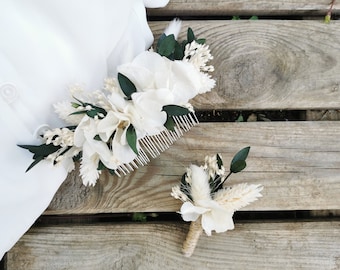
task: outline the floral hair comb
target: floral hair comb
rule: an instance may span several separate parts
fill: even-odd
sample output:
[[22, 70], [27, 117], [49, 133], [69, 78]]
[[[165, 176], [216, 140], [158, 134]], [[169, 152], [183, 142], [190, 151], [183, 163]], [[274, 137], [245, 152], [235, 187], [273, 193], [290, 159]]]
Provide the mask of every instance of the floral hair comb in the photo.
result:
[[239, 184], [229, 187], [223, 187], [224, 183], [231, 174], [241, 172], [246, 166], [246, 159], [248, 155], [250, 147], [246, 147], [237, 153], [231, 162], [229, 175], [225, 175], [225, 170], [222, 159], [220, 155], [210, 156], [206, 156], [204, 166], [191, 165], [183, 175], [180, 185], [173, 187], [171, 195], [175, 198], [183, 202], [179, 213], [181, 214], [184, 221], [192, 221], [182, 250], [185, 257], [190, 257], [194, 251], [200, 236], [204, 230], [206, 234], [210, 236], [212, 231], [219, 233], [234, 229], [233, 216], [234, 212], [256, 200], [263, 195], [260, 194], [263, 188], [261, 185], [249, 185], [245, 183]]
[[68, 123], [67, 127], [52, 129], [48, 128], [41, 136], [43, 143], [37, 146], [33, 145], [18, 145], [33, 153], [33, 163], [29, 166], [27, 171], [43, 160], [49, 160], [55, 165], [62, 163], [69, 171], [74, 170], [74, 161], [80, 161], [80, 173], [84, 185], [94, 185], [99, 177], [102, 170], [107, 170], [112, 174], [120, 176], [125, 175], [137, 168], [146, 164], [165, 150], [176, 140], [198, 123], [193, 107], [188, 103], [190, 99], [201, 93], [209, 91], [215, 86], [215, 82], [208, 73], [214, 70], [213, 66], [206, 64], [213, 58], [204, 39], [197, 39], [190, 27], [187, 32], [187, 39], [179, 43], [176, 38], [180, 27], [180, 21], [174, 20], [160, 38], [154, 51], [150, 50], [137, 55], [133, 61], [119, 66], [117, 77], [106, 79], [103, 90], [90, 93], [86, 93], [76, 86], [70, 90], [75, 101], [67, 101], [55, 104], [55, 109], [61, 119]]

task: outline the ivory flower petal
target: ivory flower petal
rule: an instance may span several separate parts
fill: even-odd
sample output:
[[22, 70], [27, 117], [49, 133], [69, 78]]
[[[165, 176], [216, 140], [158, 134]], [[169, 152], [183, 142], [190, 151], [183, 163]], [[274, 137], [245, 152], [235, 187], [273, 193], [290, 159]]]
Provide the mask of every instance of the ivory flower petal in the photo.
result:
[[184, 202], [180, 210], [180, 212], [184, 221], [196, 221], [199, 216], [204, 213], [210, 210], [208, 209], [194, 205], [190, 202]]
[[234, 212], [226, 209], [222, 207], [216, 202], [212, 200], [208, 200], [210, 201], [205, 201], [204, 203], [200, 202], [197, 203], [200, 205], [204, 205], [205, 208], [210, 210], [202, 214], [202, 227], [207, 235], [211, 235], [211, 231], [216, 231], [218, 233], [233, 229], [234, 228], [234, 224], [232, 219], [233, 215]]

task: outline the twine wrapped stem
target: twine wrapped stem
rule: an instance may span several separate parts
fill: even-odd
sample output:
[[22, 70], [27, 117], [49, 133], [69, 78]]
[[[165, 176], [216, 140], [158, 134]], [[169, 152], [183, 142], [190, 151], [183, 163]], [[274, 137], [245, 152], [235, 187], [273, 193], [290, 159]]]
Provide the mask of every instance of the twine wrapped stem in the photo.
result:
[[201, 225], [201, 217], [200, 217], [195, 221], [191, 222], [189, 230], [186, 238], [183, 244], [182, 252], [185, 257], [190, 257], [193, 253], [200, 237], [203, 231], [203, 229]]

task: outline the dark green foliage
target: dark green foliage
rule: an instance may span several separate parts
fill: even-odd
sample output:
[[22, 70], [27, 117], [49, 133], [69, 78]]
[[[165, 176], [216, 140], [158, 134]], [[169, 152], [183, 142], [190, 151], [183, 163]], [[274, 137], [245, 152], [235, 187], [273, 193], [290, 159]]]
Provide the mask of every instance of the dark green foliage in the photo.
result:
[[129, 78], [124, 75], [120, 73], [118, 73], [118, 81], [121, 89], [125, 95], [128, 100], [131, 100], [131, 96], [133, 93], [137, 92], [137, 90], [135, 86], [131, 81]]

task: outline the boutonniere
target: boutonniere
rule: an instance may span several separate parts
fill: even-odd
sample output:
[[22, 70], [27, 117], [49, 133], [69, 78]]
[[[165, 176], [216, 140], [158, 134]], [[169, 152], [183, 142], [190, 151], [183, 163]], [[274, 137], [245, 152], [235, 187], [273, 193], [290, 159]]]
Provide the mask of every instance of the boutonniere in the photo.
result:
[[250, 147], [246, 147], [237, 153], [232, 160], [230, 165], [230, 169], [227, 175], [220, 154], [205, 157], [205, 164], [201, 166], [194, 165], [190, 165], [182, 177], [180, 184], [173, 187], [171, 195], [176, 199], [180, 199], [183, 203], [179, 212], [184, 221], [190, 221], [191, 223], [187, 237], [183, 245], [183, 254], [188, 257], [192, 255], [198, 240], [203, 231], [209, 236], [214, 232], [219, 233], [234, 229], [233, 216], [234, 212], [256, 200], [261, 196], [262, 186], [258, 185], [243, 183], [230, 186], [225, 186], [226, 181], [232, 173], [237, 173], [242, 171], [246, 166], [246, 159], [249, 153]]
[[102, 171], [106, 170], [114, 175], [124, 175], [146, 164], [165, 150], [176, 140], [198, 123], [194, 110], [188, 101], [197, 95], [210, 91], [215, 85], [215, 80], [208, 74], [214, 70], [213, 66], [206, 64], [213, 58], [210, 52], [209, 46], [205, 44], [205, 39], [198, 39], [190, 27], [187, 32], [187, 39], [181, 42], [177, 41], [177, 35], [179, 31], [180, 22], [175, 19], [160, 38], [155, 49], [143, 52], [135, 57], [130, 63], [125, 63], [117, 68], [118, 72], [117, 77], [107, 79], [102, 90], [87, 93], [78, 87], [70, 89], [73, 100], [61, 102], [55, 105], [55, 109], [59, 116], [68, 124], [64, 127], [49, 129], [41, 135], [42, 145], [18, 145], [33, 153], [33, 161], [27, 171], [43, 160], [51, 161], [54, 165], [63, 164], [69, 171], [73, 170], [75, 161], [80, 161], [80, 173], [84, 185], [94, 185]]

